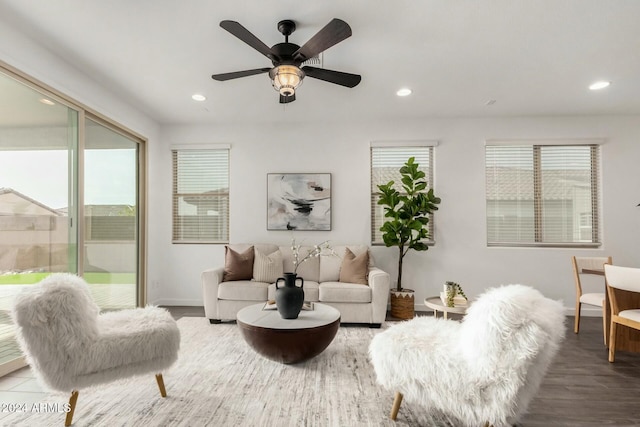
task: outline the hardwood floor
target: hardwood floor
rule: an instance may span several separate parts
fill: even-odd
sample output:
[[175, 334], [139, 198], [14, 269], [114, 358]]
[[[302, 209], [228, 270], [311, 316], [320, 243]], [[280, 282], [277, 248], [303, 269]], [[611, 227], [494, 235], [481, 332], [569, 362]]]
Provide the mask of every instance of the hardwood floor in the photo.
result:
[[580, 334], [573, 334], [573, 316], [566, 318], [567, 333], [566, 338], [557, 357], [551, 366], [537, 396], [530, 406], [529, 413], [522, 422], [523, 426], [640, 426], [640, 353], [616, 352], [616, 363], [608, 363], [608, 352], [603, 343], [602, 330], [602, 319], [594, 317], [582, 317]]

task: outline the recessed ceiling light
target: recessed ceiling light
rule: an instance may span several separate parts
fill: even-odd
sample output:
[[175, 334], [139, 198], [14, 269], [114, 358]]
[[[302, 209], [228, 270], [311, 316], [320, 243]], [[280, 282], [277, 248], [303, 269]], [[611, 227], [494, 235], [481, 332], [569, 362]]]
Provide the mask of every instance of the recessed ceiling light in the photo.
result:
[[597, 90], [605, 88], [609, 86], [610, 86], [611, 82], [607, 81], [597, 81], [589, 86], [589, 89], [592, 90]]
[[404, 97], [409, 95], [413, 92], [410, 89], [406, 88], [402, 88], [396, 92], [397, 96]]
[[193, 96], [192, 94], [192, 99], [196, 101], [205, 101], [206, 99], [206, 97], [204, 95], [200, 94], [194, 94]]
[[38, 100], [45, 105], [49, 105], [51, 106], [56, 104], [52, 101], [46, 98], [42, 98]]

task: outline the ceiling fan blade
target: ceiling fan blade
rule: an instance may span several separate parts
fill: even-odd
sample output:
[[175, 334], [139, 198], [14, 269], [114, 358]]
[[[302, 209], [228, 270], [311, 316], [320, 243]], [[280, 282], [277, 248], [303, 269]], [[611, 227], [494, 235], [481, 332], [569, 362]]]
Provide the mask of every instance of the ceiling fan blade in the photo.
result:
[[361, 79], [360, 75], [353, 74], [336, 71], [320, 68], [306, 66], [301, 69], [305, 72], [306, 76], [318, 79], [343, 86], [351, 88], [355, 87], [360, 83]]
[[280, 95], [279, 102], [281, 104], [285, 104], [290, 103], [296, 100], [295, 93], [293, 95], [287, 96]]
[[335, 18], [323, 28], [293, 54], [294, 59], [302, 62], [317, 55], [327, 49], [351, 36], [352, 32], [350, 26], [345, 22], [339, 19]]
[[217, 74], [212, 75], [212, 79], [219, 81], [225, 81], [233, 79], [245, 77], [259, 74], [264, 73], [270, 71], [271, 68], [259, 68], [261, 69], [256, 69], [240, 71], [227, 73]]
[[270, 48], [238, 22], [229, 20], [224, 20], [220, 22], [220, 26], [224, 29], [256, 50], [272, 60], [276, 59], [277, 57]]

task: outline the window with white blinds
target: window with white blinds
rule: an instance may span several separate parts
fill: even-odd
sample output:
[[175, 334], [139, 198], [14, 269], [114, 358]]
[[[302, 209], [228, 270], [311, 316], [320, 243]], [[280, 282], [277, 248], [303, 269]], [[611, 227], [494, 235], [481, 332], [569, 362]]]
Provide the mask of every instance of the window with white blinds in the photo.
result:
[[229, 148], [223, 149], [172, 149], [173, 177], [173, 243], [228, 243], [229, 227]]
[[578, 145], [486, 145], [486, 190], [487, 238], [489, 246], [600, 246], [599, 200], [598, 183], [599, 148], [598, 144]]
[[[419, 164], [419, 170], [424, 171], [429, 188], [433, 186], [433, 146], [371, 146], [371, 239], [373, 245], [384, 245], [380, 229], [384, 222], [384, 207], [377, 204], [380, 196], [377, 185], [386, 184], [390, 181], [394, 181], [394, 187], [399, 191], [404, 194], [402, 190], [400, 169], [410, 157], [415, 157], [415, 162]], [[429, 215], [429, 238], [425, 243], [433, 245], [433, 215]]]

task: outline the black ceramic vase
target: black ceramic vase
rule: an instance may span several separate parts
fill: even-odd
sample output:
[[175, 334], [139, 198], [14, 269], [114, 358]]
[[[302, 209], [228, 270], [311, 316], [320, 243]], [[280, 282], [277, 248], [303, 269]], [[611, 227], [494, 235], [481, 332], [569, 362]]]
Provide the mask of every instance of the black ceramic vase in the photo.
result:
[[[283, 319], [296, 319], [301, 311], [304, 301], [304, 294], [303, 287], [304, 281], [302, 277], [297, 277], [297, 274], [293, 273], [284, 273], [284, 277], [278, 278], [275, 283], [276, 287], [275, 299], [277, 308], [280, 314]], [[300, 280], [300, 286], [296, 287], [296, 280]], [[284, 286], [278, 286], [280, 281], [284, 282]]]

